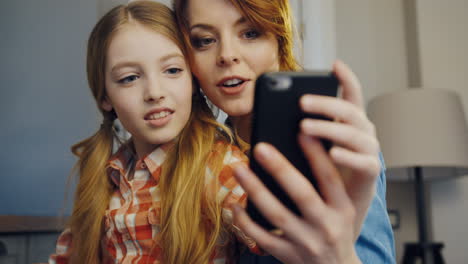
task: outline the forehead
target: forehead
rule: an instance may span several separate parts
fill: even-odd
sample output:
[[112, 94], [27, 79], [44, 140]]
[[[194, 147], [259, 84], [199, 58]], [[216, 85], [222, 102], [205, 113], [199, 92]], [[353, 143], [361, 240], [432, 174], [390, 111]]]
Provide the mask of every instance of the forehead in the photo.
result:
[[235, 21], [243, 17], [243, 16], [232, 4], [229, 0], [188, 0], [187, 14], [188, 18], [190, 24], [209, 22], [215, 22], [215, 24], [223, 22], [231, 21]]
[[163, 34], [154, 29], [135, 23], [127, 23], [117, 30], [113, 36], [110, 42], [107, 53], [109, 62], [118, 59], [130, 57], [135, 58], [161, 57], [169, 53], [180, 53], [182, 56], [182, 52], [175, 42]]

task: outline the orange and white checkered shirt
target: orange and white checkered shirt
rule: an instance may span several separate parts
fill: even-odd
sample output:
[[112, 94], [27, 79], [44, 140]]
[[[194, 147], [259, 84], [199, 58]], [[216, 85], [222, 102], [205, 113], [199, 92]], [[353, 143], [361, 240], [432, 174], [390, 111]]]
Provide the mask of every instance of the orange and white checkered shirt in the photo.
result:
[[[167, 144], [158, 148], [143, 159], [136, 161], [133, 178], [128, 177], [131, 160], [129, 153], [122, 148], [110, 159], [108, 167], [108, 175], [116, 187], [111, 199], [109, 207], [104, 216], [105, 228], [101, 243], [103, 252], [103, 263], [161, 263], [161, 249], [155, 239], [159, 232], [160, 224], [160, 210], [158, 206], [161, 199], [158, 184], [161, 171], [161, 166], [165, 160], [167, 151], [171, 145]], [[229, 205], [237, 203], [245, 207], [247, 197], [244, 191], [234, 178], [232, 168], [239, 163], [247, 163], [247, 157], [235, 146], [228, 146], [228, 151], [222, 154], [218, 151], [220, 146], [225, 146], [226, 143], [217, 142], [211, 155], [224, 155], [224, 164], [218, 176], [219, 186], [217, 196], [222, 205], [222, 217], [225, 225], [232, 225], [232, 213]], [[49, 263], [67, 263], [71, 254], [73, 232], [67, 228], [60, 236], [57, 242], [56, 253], [50, 256]], [[225, 243], [220, 238], [209, 263], [228, 263], [233, 261], [226, 258]], [[248, 238], [236, 227], [232, 226], [231, 230], [235, 233], [239, 240], [245, 243], [252, 252], [262, 254], [255, 242]], [[209, 162], [207, 163], [206, 186], [213, 182], [214, 177], [211, 173]]]

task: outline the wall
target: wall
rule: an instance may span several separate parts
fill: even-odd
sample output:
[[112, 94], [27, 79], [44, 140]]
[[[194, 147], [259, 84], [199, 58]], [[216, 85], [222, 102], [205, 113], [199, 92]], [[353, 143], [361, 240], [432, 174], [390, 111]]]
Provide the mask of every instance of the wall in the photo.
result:
[[0, 109], [2, 147], [0, 153], [1, 182], [0, 187], [0, 214], [29, 215], [58, 215], [64, 205], [63, 201], [66, 181], [74, 162], [70, 149], [71, 145], [89, 135], [97, 127], [98, 121], [94, 103], [88, 90], [85, 73], [86, 39], [97, 16], [95, 0], [47, 0], [41, 1], [25, 0], [3, 1], [0, 10], [1, 54], [0, 74], [1, 84]]
[[[64, 207], [64, 197], [67, 178], [75, 160], [70, 151], [70, 145], [88, 136], [97, 128], [100, 121], [86, 81], [85, 68], [86, 43], [88, 35], [97, 18], [97, 4], [95, 0], [41, 0], [2, 1], [0, 12], [0, 33], [2, 31], [0, 73], [0, 112], [2, 147], [0, 151], [0, 215], [17, 215], [58, 216]], [[46, 262], [49, 254], [54, 252], [57, 233], [42, 233], [0, 234], [0, 242], [6, 245], [9, 256], [0, 256], [0, 263], [31, 263]], [[73, 194], [73, 187], [68, 192]]]
[[[464, 0], [438, 1], [433, 0], [417, 0], [417, 11], [421, 64], [421, 76], [423, 86], [430, 88], [449, 89], [458, 92], [464, 104], [465, 114], [468, 108], [468, 55], [467, 49], [468, 45], [468, 35], [467, 31], [468, 19], [467, 15], [468, 9], [468, 2]], [[447, 263], [466, 263], [466, 252], [468, 248], [468, 231], [466, 224], [468, 217], [468, 176], [441, 182], [433, 182], [431, 192], [433, 229], [434, 239], [443, 242], [445, 246], [443, 253]]]
[[[354, 1], [335, 1], [336, 9], [336, 35], [337, 57], [349, 64], [360, 80], [366, 102], [375, 96], [388, 92], [400, 89], [406, 89], [408, 76], [407, 71], [403, 10], [402, 1], [388, 1], [356, 0]], [[400, 215], [400, 227], [394, 231], [396, 248], [397, 260], [401, 259], [403, 252], [403, 243], [417, 240], [417, 229], [415, 215], [415, 204], [407, 201], [413, 201], [412, 185], [407, 183], [391, 182], [387, 181], [387, 203], [388, 209], [397, 209]]]
[[297, 20], [302, 22], [301, 23], [298, 28], [302, 38], [302, 43], [303, 51], [301, 59], [303, 67], [307, 70], [329, 70], [336, 57], [336, 43], [335, 20], [335, 1], [325, 0], [302, 0], [297, 2], [296, 11]]
[[[357, 1], [336, 1], [337, 55], [352, 67], [359, 77], [362, 83], [366, 101], [377, 95], [408, 87], [408, 71], [407, 62], [405, 41], [404, 6], [411, 0], [389, 1], [355, 0]], [[468, 2], [464, 0], [438, 1], [434, 0], [416, 0], [416, 31], [417, 47], [420, 57], [416, 64], [420, 64], [421, 82], [423, 87], [455, 90], [459, 93], [464, 104], [465, 112], [468, 106], [468, 53], [465, 49], [468, 45], [468, 34], [466, 34]], [[464, 224], [468, 218], [468, 177], [461, 177], [450, 181], [429, 183], [428, 190], [429, 212], [432, 217], [429, 222], [434, 240], [443, 242], [446, 246], [443, 251], [446, 263], [466, 263], [466, 249], [468, 249], [468, 230]], [[397, 209], [400, 213], [401, 226], [395, 232], [397, 259], [400, 260], [403, 252], [403, 243], [417, 241], [417, 226], [416, 222], [413, 186], [409, 183], [399, 182], [388, 182], [387, 191], [388, 209]]]
[[[96, 0], [98, 9], [98, 17], [100, 17], [102, 16], [108, 11], [114, 7], [121, 4], [125, 4], [129, 2], [132, 2], [132, 0]], [[160, 2], [172, 8], [172, 0], [154, 0], [152, 1]]]

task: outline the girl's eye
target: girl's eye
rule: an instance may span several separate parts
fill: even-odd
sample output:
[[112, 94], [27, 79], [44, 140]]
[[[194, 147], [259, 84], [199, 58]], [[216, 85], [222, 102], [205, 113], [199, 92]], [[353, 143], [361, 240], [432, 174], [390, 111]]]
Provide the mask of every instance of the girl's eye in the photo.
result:
[[171, 75], [175, 75], [183, 71], [182, 69], [173, 67], [174, 68], [170, 68], [165, 71], [167, 73]]
[[201, 48], [206, 47], [217, 41], [213, 38], [208, 38], [210, 37], [201, 38], [195, 37], [193, 38], [192, 39], [192, 45], [197, 48]]
[[126, 77], [125, 77], [119, 80], [118, 81], [119, 84], [128, 84], [139, 79], [139, 76], [135, 75], [131, 75]]
[[244, 38], [249, 39], [255, 39], [259, 37], [260, 37], [261, 33], [258, 30], [252, 29], [247, 31], [243, 33], [244, 37]]

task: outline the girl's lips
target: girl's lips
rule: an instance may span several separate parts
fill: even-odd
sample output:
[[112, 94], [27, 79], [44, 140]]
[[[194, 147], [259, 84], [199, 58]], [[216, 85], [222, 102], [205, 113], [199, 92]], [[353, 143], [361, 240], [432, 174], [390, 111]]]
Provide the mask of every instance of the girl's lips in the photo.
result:
[[162, 127], [164, 126], [170, 122], [173, 116], [173, 112], [171, 112], [171, 113], [163, 117], [158, 118], [154, 119], [146, 119], [146, 121], [150, 126], [157, 127]]
[[227, 87], [222, 85], [218, 85], [218, 86], [224, 94], [230, 95], [234, 95], [239, 94], [244, 90], [246, 86], [249, 82], [247, 79], [246, 81], [244, 81], [239, 85], [232, 87]]

